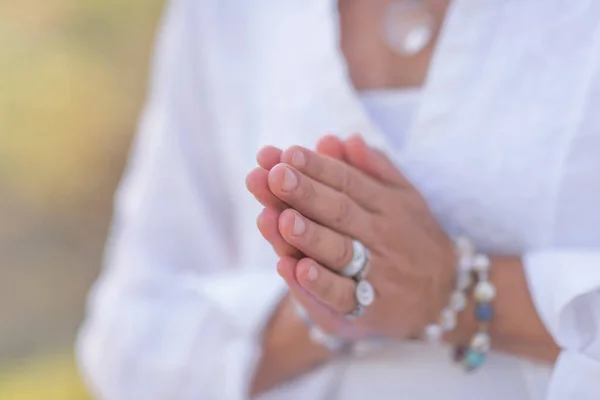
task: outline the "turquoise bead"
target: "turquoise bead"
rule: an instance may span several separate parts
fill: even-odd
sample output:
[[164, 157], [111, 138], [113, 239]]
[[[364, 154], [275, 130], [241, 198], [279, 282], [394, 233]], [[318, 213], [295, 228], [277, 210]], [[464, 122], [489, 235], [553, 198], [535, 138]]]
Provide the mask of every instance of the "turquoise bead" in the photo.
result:
[[493, 308], [490, 303], [485, 303], [481, 304], [478, 304], [475, 311], [475, 314], [478, 321], [488, 322], [492, 320], [493, 314]]
[[468, 350], [466, 354], [464, 359], [465, 367], [469, 370], [473, 370], [481, 366], [485, 361], [486, 357], [485, 353], [478, 352], [473, 350]]

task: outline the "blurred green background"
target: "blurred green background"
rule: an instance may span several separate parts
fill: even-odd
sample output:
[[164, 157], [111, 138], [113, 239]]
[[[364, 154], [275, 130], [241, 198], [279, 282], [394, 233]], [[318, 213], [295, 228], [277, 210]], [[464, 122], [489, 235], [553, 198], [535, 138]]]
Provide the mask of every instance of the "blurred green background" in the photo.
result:
[[102, 251], [110, 217], [113, 192], [121, 174], [130, 141], [144, 97], [149, 60], [155, 31], [163, 0], [0, 0], [0, 398], [13, 400], [32, 399], [87, 399], [75, 369], [72, 353], [73, 340], [83, 315], [85, 296], [100, 267]]

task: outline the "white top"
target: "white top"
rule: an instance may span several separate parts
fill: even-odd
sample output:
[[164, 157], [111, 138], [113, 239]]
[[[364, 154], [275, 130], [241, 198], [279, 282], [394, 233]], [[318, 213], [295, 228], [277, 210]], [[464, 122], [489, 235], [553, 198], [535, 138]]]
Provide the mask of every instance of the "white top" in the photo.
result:
[[380, 132], [384, 134], [389, 143], [390, 147], [396, 151], [401, 151], [404, 146], [405, 141], [414, 121], [419, 106], [420, 92], [420, 88], [408, 88], [406, 89], [361, 91], [358, 95], [363, 108], [367, 116]]
[[496, 254], [522, 254], [533, 300], [546, 326], [563, 349], [551, 378], [547, 369], [513, 357], [495, 354], [478, 374], [466, 375], [452, 365], [444, 351], [423, 345], [400, 344], [379, 353], [337, 361], [263, 397], [293, 399], [358, 399], [375, 397], [382, 399], [543, 399], [575, 399], [600, 399], [600, 125], [600, 2], [591, 0], [455, 1], [449, 12], [421, 99], [415, 123], [399, 149], [393, 147], [368, 116], [350, 82], [339, 47], [335, 0], [256, 0], [175, 0], [170, 7], [159, 41], [151, 93], [128, 172], [117, 198], [115, 222], [106, 268], [91, 295], [88, 314], [78, 342], [78, 357], [86, 380], [100, 399], [244, 399], [260, 352], [260, 332], [286, 287], [275, 272], [276, 257], [254, 227], [260, 207], [244, 187], [244, 175], [255, 165], [254, 154], [262, 144], [312, 146], [323, 132], [361, 132], [371, 144], [387, 151], [427, 199], [435, 215], [450, 234], [465, 233], [484, 251]]

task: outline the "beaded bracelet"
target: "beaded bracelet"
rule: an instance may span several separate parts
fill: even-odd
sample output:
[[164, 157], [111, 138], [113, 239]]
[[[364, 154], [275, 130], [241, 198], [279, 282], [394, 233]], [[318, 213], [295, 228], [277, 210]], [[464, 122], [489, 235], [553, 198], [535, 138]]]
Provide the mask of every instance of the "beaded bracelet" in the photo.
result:
[[425, 329], [425, 339], [431, 343], [440, 343], [444, 334], [455, 329], [457, 324], [458, 314], [466, 308], [467, 302], [467, 291], [472, 282], [472, 275], [474, 248], [469, 240], [463, 237], [460, 237], [455, 240], [455, 247], [458, 258], [456, 269], [456, 284], [455, 289], [451, 294], [448, 306], [442, 310], [439, 321], [435, 323], [427, 325]]
[[324, 347], [332, 353], [343, 353], [352, 349], [353, 342], [345, 340], [329, 334], [325, 332], [313, 322], [306, 311], [298, 302], [294, 301], [296, 314], [305, 324], [307, 326], [310, 340], [314, 343]]
[[477, 331], [472, 337], [468, 346], [457, 347], [455, 350], [455, 360], [460, 363], [468, 371], [473, 371], [483, 365], [490, 350], [491, 346], [491, 338], [489, 332], [489, 326], [493, 316], [493, 309], [492, 302], [496, 295], [496, 288], [489, 280], [490, 260], [486, 255], [478, 254], [473, 259], [473, 270], [477, 278], [477, 282], [473, 291], [473, 295], [476, 303], [475, 313], [475, 317], [478, 323], [478, 327]]

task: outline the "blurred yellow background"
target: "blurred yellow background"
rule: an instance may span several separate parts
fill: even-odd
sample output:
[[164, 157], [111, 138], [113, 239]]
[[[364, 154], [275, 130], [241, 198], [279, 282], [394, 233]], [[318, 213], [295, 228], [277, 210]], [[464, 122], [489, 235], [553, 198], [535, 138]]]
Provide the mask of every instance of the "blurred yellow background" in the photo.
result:
[[73, 363], [72, 343], [83, 314], [85, 296], [99, 269], [102, 251], [110, 216], [112, 195], [121, 173], [129, 144], [144, 97], [149, 58], [157, 21], [162, 7], [163, 0], [0, 0], [0, 399], [20, 400], [25, 399], [87, 399]]

